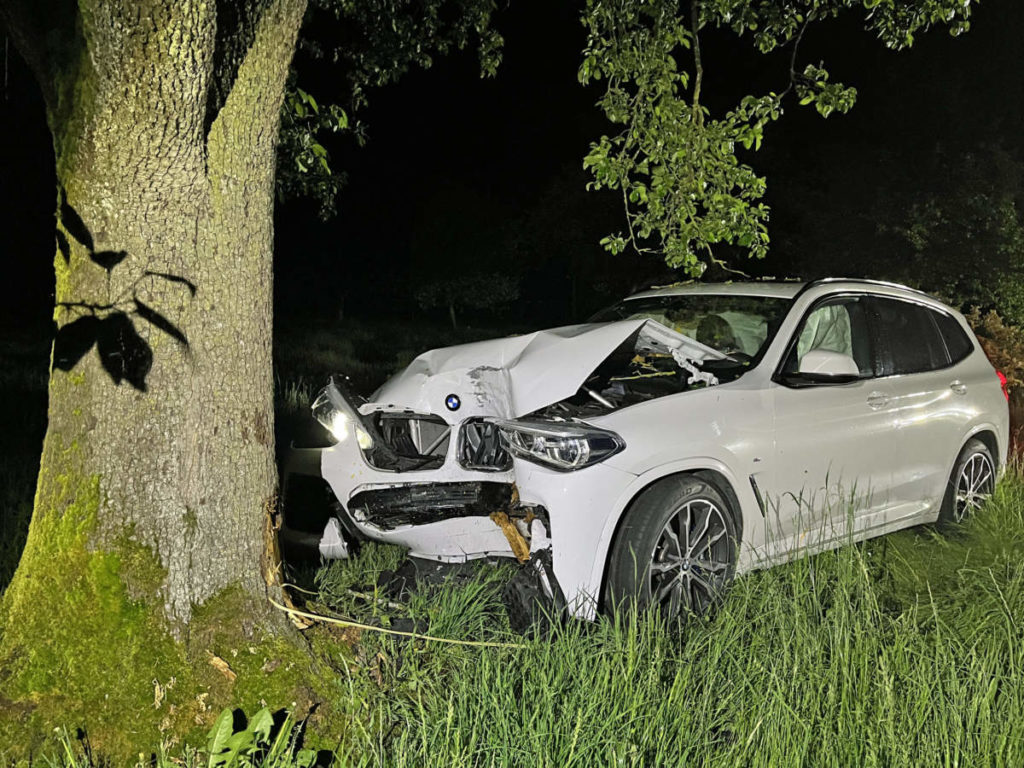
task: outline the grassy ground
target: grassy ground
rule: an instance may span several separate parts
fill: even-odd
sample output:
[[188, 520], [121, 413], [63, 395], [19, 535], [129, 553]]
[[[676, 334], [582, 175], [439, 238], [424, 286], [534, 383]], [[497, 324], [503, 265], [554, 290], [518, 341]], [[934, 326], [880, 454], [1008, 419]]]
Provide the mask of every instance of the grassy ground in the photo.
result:
[[[352, 723], [336, 748], [335, 766], [769, 766], [1024, 765], [1024, 479], [1013, 471], [992, 500], [962, 531], [943, 537], [928, 528], [908, 531], [741, 578], [715, 616], [672, 633], [651, 615], [560, 625], [547, 638], [525, 638], [510, 633], [499, 593], [512, 568], [480, 564], [456, 581], [420, 585], [398, 603], [376, 589], [378, 574], [397, 568], [403, 553], [392, 548], [367, 545], [356, 559], [297, 574], [314, 608], [382, 627], [408, 628], [446, 638], [517, 646], [461, 646], [347, 629], [314, 644], [337, 669], [336, 692]], [[454, 341], [443, 332], [397, 327], [377, 333], [324, 330], [283, 337], [277, 345], [281, 415], [297, 413], [331, 370], [348, 370], [364, 392], [421, 348]], [[31, 500], [31, 460], [3, 500], [5, 520]], [[256, 751], [242, 762], [279, 766], [304, 765], [312, 756], [284, 749]], [[161, 763], [208, 764], [206, 754], [176, 752]], [[69, 736], [68, 752], [54, 761], [84, 765], [80, 744]]]

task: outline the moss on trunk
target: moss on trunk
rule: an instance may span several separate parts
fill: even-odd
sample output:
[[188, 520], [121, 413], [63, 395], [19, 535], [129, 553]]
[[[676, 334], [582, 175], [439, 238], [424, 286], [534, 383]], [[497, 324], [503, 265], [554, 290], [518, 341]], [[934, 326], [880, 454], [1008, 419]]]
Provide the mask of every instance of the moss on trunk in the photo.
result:
[[[69, 247], [55, 254], [57, 331], [49, 388], [49, 418], [31, 527], [22, 561], [0, 606], [0, 743], [29, 748], [56, 725], [85, 726], [96, 750], [123, 757], [204, 730], [222, 706], [287, 706], [316, 698], [313, 664], [282, 618], [268, 606], [261, 567], [265, 519], [275, 494], [271, 341], [273, 177], [280, 103], [305, 0], [220, 0], [213, 2], [79, 0], [55, 15], [51, 0], [0, 0], [0, 12], [43, 87], [56, 154], [58, 227]], [[231, 673], [209, 663], [222, 658]]]

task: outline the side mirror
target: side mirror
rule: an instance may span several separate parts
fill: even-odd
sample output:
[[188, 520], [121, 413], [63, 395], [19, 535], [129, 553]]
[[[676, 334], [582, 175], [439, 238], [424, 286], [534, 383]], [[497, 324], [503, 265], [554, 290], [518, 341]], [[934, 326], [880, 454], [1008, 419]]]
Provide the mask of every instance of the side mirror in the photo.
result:
[[787, 387], [798, 388], [845, 384], [857, 381], [862, 378], [858, 366], [851, 356], [845, 354], [827, 350], [811, 350], [805, 354], [800, 363], [798, 371], [780, 374], [775, 380]]
[[834, 377], [848, 378], [849, 377], [860, 377], [860, 369], [852, 357], [843, 353], [820, 349], [815, 349], [807, 352], [800, 361], [799, 368], [799, 374], [809, 374], [826, 379]]

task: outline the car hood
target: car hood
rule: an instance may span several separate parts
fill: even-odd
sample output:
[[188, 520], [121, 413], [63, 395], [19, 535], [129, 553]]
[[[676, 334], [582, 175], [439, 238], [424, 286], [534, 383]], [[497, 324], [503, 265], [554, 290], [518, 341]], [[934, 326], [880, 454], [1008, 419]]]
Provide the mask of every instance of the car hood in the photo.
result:
[[598, 366], [623, 343], [635, 335], [637, 348], [658, 350], [684, 356], [695, 363], [708, 359], [724, 359], [723, 354], [653, 320], [639, 319], [605, 323], [582, 324], [539, 331], [528, 334], [437, 349], [421, 354], [405, 369], [386, 382], [359, 411], [366, 413], [379, 410], [409, 409], [422, 413], [438, 413], [451, 423], [475, 416], [511, 418], [525, 415], [574, 395]]

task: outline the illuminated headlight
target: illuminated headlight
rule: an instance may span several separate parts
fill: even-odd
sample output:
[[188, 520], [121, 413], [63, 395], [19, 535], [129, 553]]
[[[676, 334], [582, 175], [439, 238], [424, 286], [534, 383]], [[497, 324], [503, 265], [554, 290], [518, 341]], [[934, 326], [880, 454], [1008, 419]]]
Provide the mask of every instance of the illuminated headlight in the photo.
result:
[[604, 460], [623, 449], [626, 445], [621, 438], [613, 432], [577, 422], [554, 422], [535, 420], [512, 420], [499, 423], [502, 439], [513, 456], [543, 465], [561, 471], [571, 471], [586, 467]]
[[326, 389], [321, 392], [312, 405], [312, 413], [317, 420], [339, 443], [347, 440], [354, 434], [358, 447], [366, 451], [373, 447], [373, 441], [370, 435], [361, 425], [356, 417], [336, 407]]

